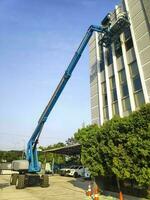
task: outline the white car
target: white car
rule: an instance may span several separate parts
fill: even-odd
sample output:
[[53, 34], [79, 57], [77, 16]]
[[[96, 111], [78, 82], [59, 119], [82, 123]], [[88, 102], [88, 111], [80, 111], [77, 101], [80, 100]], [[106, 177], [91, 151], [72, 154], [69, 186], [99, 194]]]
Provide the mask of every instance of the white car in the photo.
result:
[[87, 169], [89, 168], [85, 168], [84, 175], [85, 180], [86, 179], [90, 179], [91, 178], [91, 174], [89, 170]]
[[68, 176], [72, 176], [76, 178], [80, 176], [84, 177], [82, 176], [84, 176], [84, 172], [85, 170], [83, 166], [77, 166], [71, 169], [66, 173]]
[[64, 168], [60, 169], [60, 175], [62, 176], [69, 175], [67, 174], [73, 167], [74, 169], [74, 166], [70, 166], [72, 167]]

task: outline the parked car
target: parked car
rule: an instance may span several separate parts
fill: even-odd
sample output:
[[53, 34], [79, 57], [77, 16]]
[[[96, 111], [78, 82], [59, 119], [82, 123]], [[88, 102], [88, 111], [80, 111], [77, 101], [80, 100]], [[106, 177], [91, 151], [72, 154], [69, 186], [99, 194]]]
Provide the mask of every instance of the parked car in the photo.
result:
[[67, 175], [70, 170], [76, 166], [73, 166], [69, 167], [63, 168], [59, 170], [60, 175], [63, 176]]
[[66, 175], [75, 177], [76, 178], [82, 176], [83, 177], [84, 176], [84, 172], [85, 170], [83, 166], [74, 166], [76, 167], [72, 168], [69, 170], [68, 171], [66, 174]]
[[85, 168], [84, 173], [84, 178], [86, 179], [90, 179], [91, 178], [91, 174], [89, 170], [87, 169], [89, 168]]

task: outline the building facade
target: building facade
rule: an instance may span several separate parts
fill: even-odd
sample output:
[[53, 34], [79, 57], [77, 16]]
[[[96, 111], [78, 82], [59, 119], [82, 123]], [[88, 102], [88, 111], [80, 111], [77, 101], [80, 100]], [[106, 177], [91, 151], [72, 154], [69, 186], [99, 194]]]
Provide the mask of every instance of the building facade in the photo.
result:
[[114, 11], [109, 13], [107, 19], [102, 21], [101, 25], [113, 27], [117, 22], [122, 13], [127, 14], [129, 23], [128, 26], [125, 26], [122, 32], [117, 31], [116, 35], [110, 43], [109, 45], [103, 45], [101, 41], [102, 34], [95, 32], [92, 37], [89, 43], [90, 57], [90, 77], [91, 99], [91, 109], [92, 123], [95, 123], [101, 125], [106, 121], [110, 119], [115, 115], [126, 116], [133, 111], [137, 110], [141, 105], [150, 102], [150, 0], [123, 0], [122, 4], [116, 7]]

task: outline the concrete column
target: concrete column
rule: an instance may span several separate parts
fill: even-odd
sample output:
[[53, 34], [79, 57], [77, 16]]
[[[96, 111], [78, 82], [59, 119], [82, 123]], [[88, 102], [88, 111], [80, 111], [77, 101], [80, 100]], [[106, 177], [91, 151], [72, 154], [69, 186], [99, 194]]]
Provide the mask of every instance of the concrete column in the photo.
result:
[[[140, 57], [140, 53], [138, 48], [137, 43], [135, 36], [135, 29], [133, 27], [132, 21], [132, 17], [130, 16], [130, 12], [131, 10], [129, 8], [129, 0], [124, 0], [127, 12], [128, 12], [130, 21], [130, 28], [133, 42], [134, 46], [135, 53], [137, 61], [139, 72], [141, 78], [141, 82], [143, 90], [144, 97], [145, 99], [145, 103], [148, 103], [149, 101], [149, 99], [145, 83], [144, 78], [143, 70], [142, 69], [142, 65]], [[141, 4], [141, 8], [142, 10], [142, 6]], [[139, 3], [141, 3], [140, 0]]]
[[125, 45], [124, 33], [123, 32], [120, 36], [122, 51], [124, 63], [125, 69], [125, 71], [127, 82], [129, 94], [129, 96], [131, 107], [131, 111], [134, 111], [136, 107], [135, 108], [135, 103], [133, 91], [132, 83], [130, 75], [129, 66], [127, 62], [127, 57]]
[[102, 125], [104, 121], [103, 112], [103, 107], [102, 96], [101, 83], [100, 68], [100, 53], [99, 46], [98, 42], [99, 42], [98, 38], [98, 34], [99, 33], [95, 32], [96, 46], [97, 63], [97, 72], [98, 86], [98, 90], [99, 106], [99, 119], [100, 117], [99, 121], [100, 125]]

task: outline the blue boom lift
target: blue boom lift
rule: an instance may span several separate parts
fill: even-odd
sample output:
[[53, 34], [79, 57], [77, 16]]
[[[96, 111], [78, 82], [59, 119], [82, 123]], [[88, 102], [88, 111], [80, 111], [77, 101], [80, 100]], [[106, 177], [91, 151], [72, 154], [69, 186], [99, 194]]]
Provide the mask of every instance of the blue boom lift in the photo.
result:
[[[43, 112], [33, 133], [27, 144], [26, 156], [26, 160], [17, 160], [12, 162], [12, 169], [19, 172], [19, 174], [12, 174], [10, 184], [15, 185], [17, 189], [21, 189], [25, 187], [25, 186], [40, 185], [43, 187], [47, 187], [49, 186], [49, 182], [48, 175], [45, 174], [41, 176], [38, 173], [41, 169], [38, 158], [37, 149], [37, 144], [43, 127], [49, 115], [57, 101], [64, 88], [68, 81], [83, 52], [91, 37], [94, 31], [99, 32], [100, 32], [103, 37], [103, 41], [104, 46], [108, 46], [109, 41], [113, 34], [110, 27], [101, 26], [97, 26], [91, 25], [88, 29], [83, 39], [80, 44], [64, 74], [58, 85], [51, 98]], [[121, 17], [118, 24], [117, 25], [119, 30], [123, 21], [126, 20], [126, 16], [122, 21], [122, 17]], [[109, 16], [110, 15], [106, 16], [109, 20]]]
[[36, 172], [40, 171], [39, 160], [38, 162], [37, 152], [37, 148], [36, 148], [39, 136], [40, 136], [43, 126], [47, 119], [50, 113], [58, 99], [61, 94], [71, 75], [85, 48], [88, 42], [92, 35], [93, 31], [101, 32], [105, 32], [104, 31], [101, 27], [95, 26], [91, 25], [93, 26], [90, 26], [83, 39], [80, 45], [74, 55], [69, 65], [62, 78], [52, 96], [46, 107], [41, 116], [39, 120], [38, 124], [29, 141], [27, 147], [27, 151], [26, 156], [27, 154], [27, 159], [29, 162], [29, 172]]

